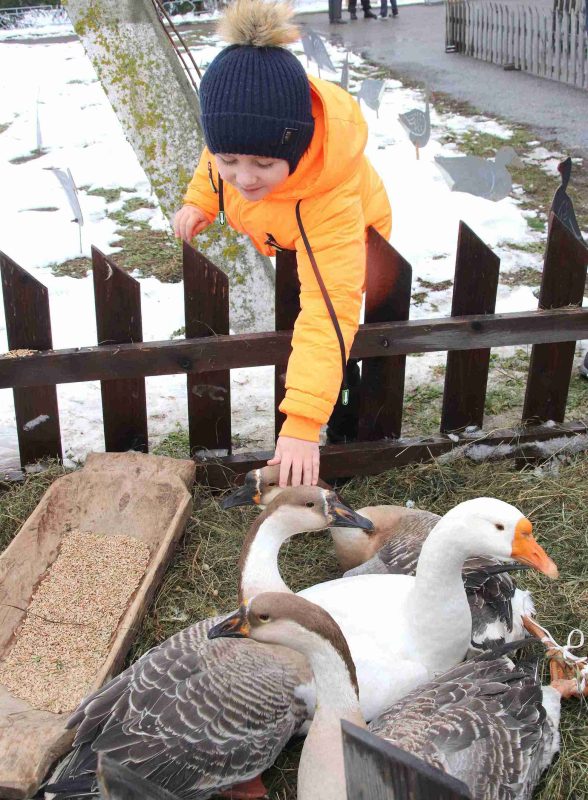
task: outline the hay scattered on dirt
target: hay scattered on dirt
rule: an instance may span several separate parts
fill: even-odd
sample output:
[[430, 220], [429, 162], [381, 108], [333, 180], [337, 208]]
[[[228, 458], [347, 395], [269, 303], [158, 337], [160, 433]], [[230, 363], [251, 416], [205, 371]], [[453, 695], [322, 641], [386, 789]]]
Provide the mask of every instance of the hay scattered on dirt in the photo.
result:
[[99, 535], [73, 531], [63, 534], [60, 552], [36, 590], [24, 619], [6, 659], [0, 665], [0, 681], [15, 695], [28, 702], [35, 708], [60, 713], [72, 711], [87, 693], [108, 654], [109, 645], [116, 627], [144, 573], [150, 557], [149, 547], [135, 538]]

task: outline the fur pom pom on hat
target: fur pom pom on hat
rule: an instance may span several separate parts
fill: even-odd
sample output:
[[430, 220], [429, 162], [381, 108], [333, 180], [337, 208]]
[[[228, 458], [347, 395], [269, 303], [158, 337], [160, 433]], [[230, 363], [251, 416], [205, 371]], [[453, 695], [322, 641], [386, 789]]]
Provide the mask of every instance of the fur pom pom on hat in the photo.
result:
[[212, 62], [206, 71], [200, 85], [200, 99], [204, 133], [208, 147], [213, 152], [253, 155], [284, 159], [288, 161], [292, 174], [310, 143], [314, 130], [309, 82], [300, 61], [284, 46], [298, 39], [298, 31], [291, 21], [293, 10], [290, 4], [276, 0], [236, 0], [227, 10], [219, 26], [219, 34], [230, 44]]

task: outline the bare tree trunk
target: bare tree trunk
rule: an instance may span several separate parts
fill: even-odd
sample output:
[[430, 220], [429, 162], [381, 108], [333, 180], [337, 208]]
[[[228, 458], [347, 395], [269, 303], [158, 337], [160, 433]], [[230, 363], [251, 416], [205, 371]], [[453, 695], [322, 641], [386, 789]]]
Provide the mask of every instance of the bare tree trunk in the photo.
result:
[[[106, 92], [125, 133], [135, 152], [168, 219], [179, 207], [204, 144], [199, 122], [199, 100], [159, 20], [151, 0], [65, 0], [64, 5]], [[247, 238], [226, 227], [215, 224], [197, 238], [197, 247], [229, 275], [231, 294], [231, 326], [235, 331], [273, 329], [274, 272], [270, 260], [257, 253]]]

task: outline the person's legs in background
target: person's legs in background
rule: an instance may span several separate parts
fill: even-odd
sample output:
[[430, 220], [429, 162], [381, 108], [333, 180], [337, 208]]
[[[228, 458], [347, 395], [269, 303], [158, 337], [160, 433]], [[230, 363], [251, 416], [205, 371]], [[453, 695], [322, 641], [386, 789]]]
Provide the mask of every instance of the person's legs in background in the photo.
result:
[[342, 0], [329, 0], [328, 8], [329, 14], [329, 20], [331, 24], [346, 24], [342, 18]]
[[348, 7], [348, 8], [350, 15], [350, 19], [354, 21], [357, 20], [357, 15], [356, 11], [357, 7], [357, 0], [349, 0]]
[[390, 0], [390, 4], [391, 8], [392, 16], [398, 16], [398, 9], [397, 0]]
[[369, 19], [377, 19], [377, 15], [371, 10], [370, 0], [362, 0], [362, 5], [364, 13], [364, 18]]
[[381, 18], [387, 18], [388, 13], [387, 4], [387, 0], [381, 0], [380, 15]]

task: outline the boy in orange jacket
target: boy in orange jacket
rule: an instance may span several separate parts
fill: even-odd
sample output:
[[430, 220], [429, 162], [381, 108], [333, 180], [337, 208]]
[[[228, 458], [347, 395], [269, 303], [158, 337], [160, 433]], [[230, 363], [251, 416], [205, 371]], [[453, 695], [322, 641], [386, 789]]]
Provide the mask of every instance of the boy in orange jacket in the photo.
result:
[[364, 154], [368, 129], [357, 102], [337, 85], [307, 75], [298, 59], [283, 46], [298, 39], [298, 30], [290, 23], [291, 7], [275, 0], [236, 0], [226, 13], [219, 32], [230, 44], [211, 62], [200, 84], [202, 124], [207, 145], [174, 222], [175, 235], [188, 242], [217, 218], [249, 236], [260, 253], [274, 256], [277, 249], [296, 250], [301, 309], [296, 321], [286, 379], [286, 395], [279, 408], [286, 416], [271, 464], [280, 464], [280, 485], [286, 485], [291, 472], [292, 485], [317, 484], [320, 458], [318, 445], [320, 426], [329, 420], [342, 383], [342, 374], [359, 322], [366, 266], [365, 234], [370, 225], [388, 239], [391, 228], [391, 210], [384, 186]]

